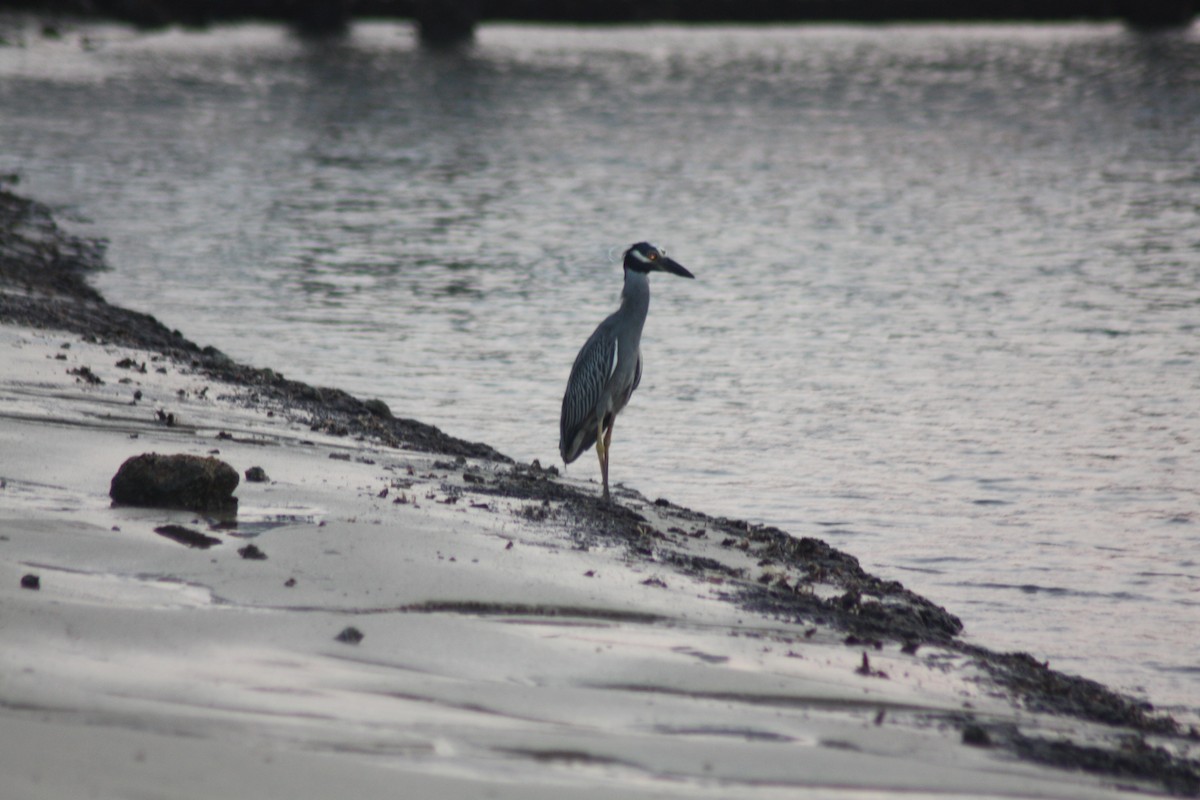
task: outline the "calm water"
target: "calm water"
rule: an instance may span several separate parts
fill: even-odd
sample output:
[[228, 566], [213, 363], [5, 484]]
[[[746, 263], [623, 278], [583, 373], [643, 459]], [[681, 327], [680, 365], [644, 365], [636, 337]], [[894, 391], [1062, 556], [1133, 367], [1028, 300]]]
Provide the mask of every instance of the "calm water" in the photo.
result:
[[[679, 28], [486, 27], [467, 54], [422, 53], [404, 25], [360, 25], [342, 42], [307, 42], [271, 26], [141, 35], [116, 27], [77, 28], [52, 41], [8, 18], [0, 51], [0, 172], [21, 172], [24, 191], [54, 204], [82, 230], [110, 236], [112, 271], [97, 282], [112, 301], [151, 312], [192, 339], [306, 381], [342, 387], [520, 458], [555, 462], [560, 395], [577, 347], [618, 300], [618, 249], [644, 237], [668, 248], [699, 280], [656, 276], [641, 389], [616, 429], [612, 475], [646, 494], [823, 537], [960, 614], [979, 643], [1024, 651], [1193, 715], [1200, 699], [1200, 31], [1141, 37], [1116, 26]], [[568, 473], [599, 477], [590, 454]]]

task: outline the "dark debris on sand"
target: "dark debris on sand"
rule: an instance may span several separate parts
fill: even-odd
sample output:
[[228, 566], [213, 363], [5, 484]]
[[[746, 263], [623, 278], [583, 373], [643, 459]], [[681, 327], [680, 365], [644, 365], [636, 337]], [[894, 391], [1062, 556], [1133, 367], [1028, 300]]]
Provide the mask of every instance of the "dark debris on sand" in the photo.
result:
[[[493, 482], [466, 481], [466, 491], [534, 502], [524, 516], [534, 521], [552, 516], [549, 510], [561, 505], [569, 509], [568, 520], [580, 538], [621, 540], [638, 556], [670, 564], [685, 575], [728, 578], [729, 596], [749, 611], [781, 619], [832, 624], [865, 639], [877, 638], [900, 642], [949, 644], [962, 629], [962, 622], [944, 609], [906, 589], [899, 582], [882, 580], [864, 571], [856, 558], [812, 537], [796, 538], [777, 528], [753, 525], [725, 518], [715, 518], [663, 502], [654, 503], [657, 512], [705, 527], [708, 536], [731, 540], [755, 558], [807, 576], [788, 586], [759, 584], [724, 563], [672, 547], [669, 539], [648, 527], [646, 518], [629, 506], [607, 503], [596, 495], [558, 481], [556, 472], [525, 465], [514, 465], [507, 470], [499, 470]], [[845, 590], [841, 597], [825, 600], [810, 591], [815, 583], [834, 583]]]
[[[658, 531], [630, 506], [605, 503], [598, 496], [558, 480], [557, 469], [515, 463], [487, 445], [460, 440], [416, 420], [394, 418], [382, 403], [360, 400], [340, 390], [311, 387], [269, 370], [237, 364], [213, 348], [201, 348], [149, 316], [108, 305], [86, 282], [87, 274], [103, 268], [104, 243], [78, 239], [60, 230], [46, 207], [5, 190], [0, 180], [0, 321], [47, 329], [73, 331], [87, 338], [160, 353], [213, 378], [246, 388], [248, 396], [330, 433], [372, 438], [388, 445], [458, 458], [444, 468], [472, 471], [454, 491], [523, 501], [526, 521], [551, 523], [565, 529], [580, 548], [596, 542], [620, 542], [634, 561], [661, 566], [721, 585], [726, 597], [751, 613], [807, 625], [822, 624], [844, 631], [847, 645], [880, 647], [888, 642], [911, 654], [924, 644], [943, 646], [970, 659], [1025, 707], [1128, 730], [1131, 744], [1118, 752], [1026, 737], [1017, 731], [964, 716], [954, 721], [970, 744], [989, 743], [1028, 760], [1110, 776], [1155, 781], [1172, 793], [1187, 796], [1200, 794], [1200, 764], [1144, 742], [1145, 735], [1192, 743], [1197, 734], [1182, 732], [1175, 720], [1093, 681], [1060, 673], [1024, 653], [996, 653], [959, 640], [963, 625], [957, 617], [899, 584], [866, 573], [855, 558], [816, 538], [795, 538], [778, 529], [704, 514], [630, 494], [633, 501], [704, 536], [791, 576], [791, 582], [764, 574], [757, 579], [719, 560], [689, 552], [680, 535]], [[817, 584], [838, 586], [840, 595], [822, 597], [811, 589]], [[350, 627], [337, 636], [340, 642], [358, 643], [362, 633]], [[465, 464], [468, 457], [492, 463], [486, 471]]]
[[154, 532], [166, 538], [191, 548], [202, 549], [207, 549], [215, 545], [221, 544], [221, 540], [180, 525], [173, 524], [156, 527]]

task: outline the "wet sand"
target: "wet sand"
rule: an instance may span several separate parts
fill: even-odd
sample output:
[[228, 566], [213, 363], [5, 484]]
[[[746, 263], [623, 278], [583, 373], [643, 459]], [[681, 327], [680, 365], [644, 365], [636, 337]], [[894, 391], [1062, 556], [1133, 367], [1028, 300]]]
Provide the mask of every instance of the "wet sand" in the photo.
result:
[[[547, 465], [516, 463], [485, 444], [462, 441], [373, 402], [230, 361], [148, 317], [109, 305], [87, 283], [87, 274], [104, 266], [102, 245], [69, 236], [40, 205], [0, 189], [0, 602], [5, 611], [0, 691], [0, 768], [7, 797], [139, 795], [202, 797], [254, 794], [324, 797], [334, 792], [499, 797], [854, 796], [1104, 797], [1132, 790], [1194, 795], [1200, 790], [1200, 735], [1087, 679], [1061, 675], [1026, 654], [998, 654], [962, 639], [963, 620], [821, 541], [703, 513], [618, 488], [616, 506], [602, 503], [596, 485], [563, 478]], [[215, 456], [242, 475], [235, 516], [112, 505], [108, 484], [126, 458], [150, 452]]]

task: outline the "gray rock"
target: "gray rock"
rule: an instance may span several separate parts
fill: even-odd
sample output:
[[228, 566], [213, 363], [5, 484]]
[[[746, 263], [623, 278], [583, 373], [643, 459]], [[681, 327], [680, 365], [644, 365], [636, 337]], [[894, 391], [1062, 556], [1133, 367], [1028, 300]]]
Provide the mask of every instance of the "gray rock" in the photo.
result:
[[181, 454], [169, 455], [150, 453], [132, 457], [124, 462], [112, 480], [109, 495], [116, 504], [181, 509], [204, 512], [236, 512], [238, 500], [232, 494], [239, 482], [239, 475], [230, 465], [215, 458]]

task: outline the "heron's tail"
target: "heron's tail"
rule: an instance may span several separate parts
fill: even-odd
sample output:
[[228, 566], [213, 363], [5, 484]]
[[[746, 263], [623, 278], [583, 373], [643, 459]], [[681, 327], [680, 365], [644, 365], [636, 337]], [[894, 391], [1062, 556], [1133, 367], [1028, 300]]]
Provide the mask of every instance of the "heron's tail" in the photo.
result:
[[592, 425], [585, 425], [580, 430], [573, 432], [573, 435], [567, 435], [572, 432], [564, 432], [560, 439], [560, 454], [565, 464], [570, 464], [594, 445], [596, 438]]

